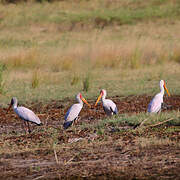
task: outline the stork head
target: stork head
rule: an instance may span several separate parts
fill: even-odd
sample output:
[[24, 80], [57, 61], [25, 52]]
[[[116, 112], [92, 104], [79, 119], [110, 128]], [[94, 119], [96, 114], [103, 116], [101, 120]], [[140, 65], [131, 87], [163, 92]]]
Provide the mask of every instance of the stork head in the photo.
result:
[[103, 97], [106, 97], [107, 93], [105, 89], [103, 89], [99, 92], [101, 93]]
[[170, 94], [166, 86], [166, 84], [164, 80], [160, 80], [160, 89], [165, 89], [168, 95], [169, 97], [170, 95]]
[[7, 112], [10, 110], [11, 106], [16, 105], [17, 105], [17, 98], [15, 97], [14, 96], [11, 100], [11, 102], [7, 110]]
[[103, 98], [105, 98], [107, 94], [105, 89], [102, 89], [100, 92], [100, 94], [95, 104], [96, 107], [97, 105], [97, 104], [103, 96]]
[[85, 103], [91, 108], [91, 106], [85, 99], [85, 97], [84, 99], [81, 93], [78, 93], [76, 96], [77, 101], [79, 102], [83, 101]]

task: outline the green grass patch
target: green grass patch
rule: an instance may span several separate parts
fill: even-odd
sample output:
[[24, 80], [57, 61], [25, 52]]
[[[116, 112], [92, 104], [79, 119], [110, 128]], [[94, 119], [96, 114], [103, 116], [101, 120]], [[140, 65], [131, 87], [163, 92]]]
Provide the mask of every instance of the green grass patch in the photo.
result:
[[[116, 130], [120, 127], [126, 126], [130, 126], [135, 127], [145, 120], [146, 122], [140, 128], [140, 129], [146, 127], [151, 127], [151, 125], [154, 125], [165, 121], [171, 118], [172, 118], [172, 120], [163, 124], [164, 125], [170, 125], [175, 126], [180, 125], [180, 113], [175, 111], [173, 112], [163, 112], [159, 114], [140, 113], [139, 114], [131, 115], [123, 114], [109, 118], [100, 120], [98, 123], [90, 125], [84, 124], [83, 124], [81, 128], [83, 129], [85, 128], [89, 128], [95, 130], [97, 130], [99, 134], [103, 134], [108, 128], [116, 128]], [[177, 128], [179, 132], [179, 128], [178, 127], [176, 128], [169, 128], [165, 130], [167, 131], [177, 131]], [[118, 130], [120, 131], [124, 131], [123, 128], [122, 130]]]
[[[53, 99], [63, 99], [67, 97], [74, 98], [74, 95], [84, 90], [83, 95], [91, 99], [95, 98], [100, 89], [107, 89], [108, 96], [123, 96], [145, 94], [149, 94], [153, 95], [159, 91], [159, 80], [162, 79], [166, 80], [171, 94], [180, 94], [179, 71], [180, 64], [179, 61], [180, 38], [179, 27], [179, 1], [161, 0], [156, 1], [154, 0], [146, 1], [138, 0], [136, 1], [128, 0], [119, 2], [100, 1], [81, 1], [75, 2], [69, 1], [65, 1], [50, 3], [27, 3], [0, 5], [0, 26], [2, 27], [0, 33], [0, 63], [4, 64], [7, 68], [3, 73], [7, 78], [6, 82], [7, 96], [2, 98], [1, 104], [6, 105], [12, 96], [17, 96], [22, 102], [41, 101], [50, 101]], [[37, 80], [36, 76], [33, 76], [37, 68], [39, 71], [41, 81]], [[86, 75], [91, 72], [90, 78]]]
[[[179, 1], [176, 1], [176, 3], [172, 3], [170, 0], [163, 3], [156, 3], [153, 0], [143, 5], [143, 1], [133, 2], [131, 1], [129, 6], [126, 4], [117, 3], [107, 8], [106, 4], [102, 4], [99, 8], [98, 3], [92, 9], [84, 8], [84, 6], [78, 6], [74, 2], [75, 6], [74, 6], [67, 2], [66, 5], [66, 9], [63, 9], [62, 3], [48, 3], [38, 4], [34, 3], [24, 4], [19, 4], [15, 7], [11, 5], [6, 5], [6, 12], [4, 9], [3, 12], [5, 15], [1, 20], [1, 24], [8, 27], [17, 26], [15, 27], [22, 26], [27, 26], [32, 23], [53, 23], [57, 24], [68, 23], [76, 23], [80, 22], [86, 24], [93, 23], [98, 27], [102, 27], [112, 23], [116, 22], [121, 25], [124, 24], [130, 24], [138, 22], [143, 20], [150, 21], [155, 19], [153, 18], [166, 18], [175, 19], [173, 18], [179, 19], [180, 15], [180, 10], [179, 12], [180, 6]], [[4, 5], [1, 5], [0, 9], [2, 9]], [[88, 6], [88, 1], [86, 5]]]

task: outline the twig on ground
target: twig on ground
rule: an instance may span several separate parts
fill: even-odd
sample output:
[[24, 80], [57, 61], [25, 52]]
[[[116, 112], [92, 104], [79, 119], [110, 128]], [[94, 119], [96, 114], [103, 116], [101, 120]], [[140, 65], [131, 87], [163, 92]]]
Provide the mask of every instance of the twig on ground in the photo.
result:
[[138, 127], [140, 127], [149, 119], [147, 118], [143, 120]]
[[59, 163], [57, 155], [55, 148], [54, 149], [54, 153], [55, 159], [57, 164], [59, 164]]
[[[155, 127], [163, 124], [170, 121], [176, 119], [174, 118], [170, 118], [162, 122], [159, 122], [159, 123], [147, 126], [148, 127]], [[180, 117], [176, 117], [179, 118], [180, 118]]]
[[40, 176], [39, 176], [33, 179], [33, 180], [37, 180], [45, 177], [44, 176], [44, 175]]
[[71, 162], [74, 158], [73, 156], [72, 158], [70, 158], [66, 163], [65, 161], [65, 165]]
[[49, 117], [49, 114], [46, 119], [44, 124], [46, 128], [47, 124], [47, 121]]

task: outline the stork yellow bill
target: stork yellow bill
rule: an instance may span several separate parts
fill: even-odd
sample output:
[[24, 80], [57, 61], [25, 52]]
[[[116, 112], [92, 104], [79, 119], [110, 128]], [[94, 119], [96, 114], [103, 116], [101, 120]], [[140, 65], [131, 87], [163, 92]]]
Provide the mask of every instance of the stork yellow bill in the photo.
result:
[[88, 105], [89, 108], [91, 108], [91, 106], [86, 100], [86, 99], [81, 96], [81, 100]]
[[83, 102], [87, 104], [89, 108], [90, 107], [91, 109], [91, 105], [85, 100], [86, 99], [82, 97], [81, 93], [79, 93], [76, 95], [76, 99], [78, 103], [74, 104], [70, 107], [65, 115], [65, 120], [63, 125], [64, 129], [66, 129], [71, 126], [74, 122], [78, 120], [78, 116], [80, 112], [81, 111], [83, 106]]
[[95, 105], [96, 107], [98, 103], [102, 97], [103, 94], [101, 89], [101, 91], [99, 97], [98, 97], [96, 102]]
[[100, 92], [100, 94], [96, 101], [95, 106], [97, 106], [97, 104], [100, 100], [101, 99], [102, 99], [103, 107], [104, 110], [107, 115], [110, 116], [114, 114], [117, 114], [118, 112], [116, 104], [111, 100], [110, 99], [106, 99], [107, 92], [105, 91], [107, 90], [102, 89]]
[[164, 85], [163, 86], [166, 91], [168, 95], [169, 97], [170, 95], [170, 94], [166, 86], [166, 84], [164, 80]]
[[28, 131], [29, 133], [31, 132], [29, 122], [34, 123], [37, 125], [42, 125], [42, 124], [39, 118], [36, 116], [34, 112], [27, 108], [26, 107], [18, 106], [18, 102], [16, 97], [13, 97], [11, 100], [11, 102], [8, 109], [7, 108], [7, 113], [10, 109], [12, 105], [14, 111], [18, 116], [18, 117], [24, 121], [25, 128], [28, 127]]
[[149, 104], [148, 107], [148, 112], [152, 113], [156, 113], [161, 111], [163, 102], [164, 90], [167, 92], [168, 96], [170, 96], [170, 94], [166, 86], [166, 84], [164, 80], [161, 80], [159, 83], [160, 89], [160, 93], [156, 94]]

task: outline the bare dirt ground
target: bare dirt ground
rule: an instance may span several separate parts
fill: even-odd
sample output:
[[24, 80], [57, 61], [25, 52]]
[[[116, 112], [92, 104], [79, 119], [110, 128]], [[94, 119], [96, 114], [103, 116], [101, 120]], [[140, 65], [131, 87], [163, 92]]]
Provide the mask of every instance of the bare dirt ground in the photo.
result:
[[[0, 141], [1, 146], [7, 145], [12, 148], [11, 152], [7, 151], [0, 154], [0, 171], [1, 179], [180, 179], [180, 147], [177, 145], [180, 141], [180, 130], [179, 126], [170, 126], [177, 130], [167, 131], [169, 127], [164, 125], [154, 128], [149, 128], [142, 131], [128, 131], [133, 127], [122, 127], [122, 131], [112, 131], [107, 129], [106, 133], [100, 134], [87, 128], [83, 129], [78, 128], [75, 131], [70, 128], [65, 133], [62, 127], [65, 113], [70, 106], [74, 101], [67, 99], [61, 101], [53, 101], [47, 104], [39, 103], [35, 103], [25, 106], [33, 110], [40, 118], [44, 125], [40, 127], [31, 126], [35, 129], [31, 134], [22, 134], [17, 136], [17, 133], [22, 133], [24, 132], [21, 126], [22, 122], [17, 117], [12, 110], [7, 114], [5, 108], [0, 108], [0, 134], [2, 134]], [[142, 112], [146, 112], [148, 104], [152, 97], [145, 95], [140, 96], [118, 97], [111, 98], [117, 105], [120, 114], [127, 113], [132, 114]], [[89, 109], [85, 105], [80, 115], [81, 118], [77, 126], [85, 122], [91, 124], [99, 121], [106, 117], [100, 104], [96, 109]], [[180, 109], [180, 96], [171, 96], [171, 98], [165, 97], [164, 101], [170, 106], [168, 111]], [[50, 142], [53, 137], [53, 133], [41, 130], [43, 129], [53, 128], [57, 129], [57, 139], [56, 144], [59, 149], [52, 147]], [[156, 138], [160, 140], [171, 141], [171, 143], [148, 143], [146, 140]], [[13, 150], [13, 148], [18, 148], [18, 151]], [[139, 141], [145, 138], [145, 142]], [[92, 105], [94, 101], [89, 100]], [[43, 145], [47, 143], [47, 147]], [[31, 147], [34, 143], [34, 148]]]

